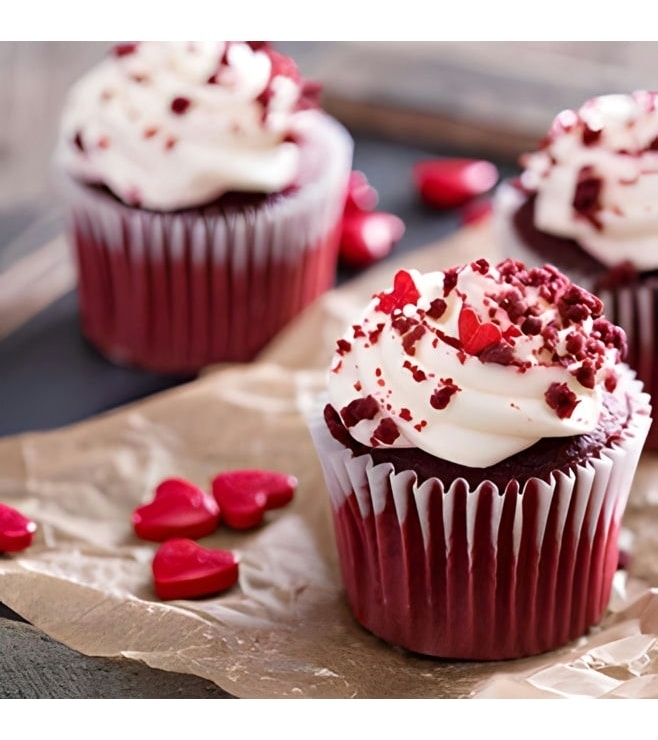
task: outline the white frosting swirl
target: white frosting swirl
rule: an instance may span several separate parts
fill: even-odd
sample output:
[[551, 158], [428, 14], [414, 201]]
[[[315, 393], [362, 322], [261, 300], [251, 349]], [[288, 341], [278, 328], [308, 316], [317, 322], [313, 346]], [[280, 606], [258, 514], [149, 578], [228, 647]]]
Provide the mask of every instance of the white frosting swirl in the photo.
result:
[[521, 183], [527, 191], [536, 193], [535, 224], [538, 229], [551, 234], [574, 239], [589, 253], [604, 265], [611, 267], [628, 260], [641, 272], [658, 268], [658, 135], [657, 93], [638, 91], [631, 94], [606, 95], [588, 100], [578, 111], [568, 110], [559, 113], [538, 152], [523, 155]]
[[362, 315], [339, 342], [328, 380], [329, 400], [353, 438], [368, 446], [418, 447], [440, 458], [471, 467], [486, 467], [530, 446], [541, 438], [574, 435], [594, 430], [600, 416], [603, 387], [613, 391], [617, 380], [615, 368], [625, 350], [624, 332], [601, 317], [601, 300], [575, 286], [552, 266], [530, 269], [510, 259], [493, 268], [483, 259], [445, 272], [399, 271], [392, 290], [375, 295]]
[[155, 210], [173, 210], [206, 204], [228, 191], [278, 192], [293, 183], [298, 169], [299, 147], [292, 141], [303, 88], [294, 62], [268, 49], [254, 49], [245, 42], [214, 42], [143, 42], [117, 47], [73, 86], [62, 112], [58, 159], [70, 176], [87, 183], [105, 185], [124, 202]]

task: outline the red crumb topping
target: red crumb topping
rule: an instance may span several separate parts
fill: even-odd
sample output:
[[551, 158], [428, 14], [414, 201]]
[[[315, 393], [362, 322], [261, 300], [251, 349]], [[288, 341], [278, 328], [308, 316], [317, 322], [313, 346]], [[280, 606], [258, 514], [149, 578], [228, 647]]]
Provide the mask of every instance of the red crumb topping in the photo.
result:
[[456, 285], [458, 276], [459, 268], [452, 268], [444, 271], [444, 280], [443, 291], [444, 297], [447, 297]]
[[435, 320], [440, 319], [447, 309], [447, 305], [446, 301], [440, 298], [435, 298], [430, 304], [430, 308], [426, 311], [426, 315]]
[[390, 418], [384, 418], [382, 420], [374, 431], [370, 441], [371, 445], [375, 447], [382, 443], [390, 446], [400, 435], [399, 431], [394, 421]]
[[454, 395], [462, 389], [455, 384], [451, 378], [441, 378], [440, 381], [441, 384], [432, 394], [429, 401], [432, 407], [438, 410], [442, 410], [446, 408]]
[[602, 129], [591, 129], [588, 125], [584, 124], [582, 135], [582, 141], [585, 146], [591, 146], [597, 143], [601, 137], [602, 133]]
[[409, 370], [412, 374], [413, 379], [417, 382], [423, 382], [427, 377], [424, 371], [417, 366], [418, 365], [413, 365], [409, 360], [405, 360], [403, 364], [403, 368]]
[[180, 115], [184, 114], [189, 108], [192, 102], [187, 98], [178, 96], [172, 100], [170, 108], [174, 114]]
[[369, 395], [363, 398], [356, 399], [351, 402], [340, 411], [340, 415], [346, 427], [350, 427], [354, 426], [364, 419], [372, 420], [379, 411], [379, 407], [375, 398]]
[[579, 402], [574, 392], [568, 387], [566, 383], [559, 383], [555, 382], [550, 385], [545, 394], [545, 399], [548, 405], [555, 411], [559, 418], [570, 418], [575, 408]]
[[422, 324], [417, 324], [403, 337], [402, 342], [403, 348], [406, 353], [411, 356], [415, 355], [416, 348], [416, 344], [421, 338], [425, 334], [426, 330]]
[[600, 177], [595, 176], [592, 167], [586, 166], [581, 169], [578, 176], [578, 183], [576, 187], [572, 204], [574, 210], [587, 219], [598, 230], [602, 230], [602, 224], [599, 218], [598, 213], [601, 208], [600, 196], [603, 183]]
[[85, 149], [82, 137], [82, 132], [78, 130], [75, 135], [73, 139], [73, 143], [79, 151], [84, 152]]
[[339, 339], [337, 342], [337, 353], [342, 356], [348, 353], [351, 349], [351, 343], [344, 339]]
[[136, 52], [139, 45], [139, 42], [133, 42], [129, 43], [121, 43], [114, 45], [112, 49], [112, 53], [118, 58], [130, 55]]

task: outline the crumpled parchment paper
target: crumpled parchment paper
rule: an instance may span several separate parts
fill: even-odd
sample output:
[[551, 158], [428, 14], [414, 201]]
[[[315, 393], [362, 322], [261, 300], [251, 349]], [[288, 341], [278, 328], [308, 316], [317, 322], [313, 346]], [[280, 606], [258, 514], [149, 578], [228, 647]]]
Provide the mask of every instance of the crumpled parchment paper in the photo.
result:
[[[368, 270], [356, 280], [326, 295], [289, 326], [253, 364], [214, 367], [196, 381], [102, 416], [52, 432], [27, 434], [0, 440], [0, 498], [40, 524], [33, 546], [21, 553], [0, 557], [0, 600], [50, 636], [85, 654], [141, 660], [152, 667], [197, 675], [210, 680], [238, 698], [301, 697], [328, 698], [658, 697], [658, 483], [658, 457], [643, 456], [624, 523], [632, 558], [629, 572], [620, 571], [608, 614], [590, 636], [552, 653], [522, 660], [493, 663], [450, 662], [413, 655], [387, 645], [361, 628], [353, 619], [344, 598], [338, 570], [327, 494], [303, 414], [306, 401], [322, 388], [335, 341], [352, 314], [373, 292], [389, 285], [397, 268], [439, 269], [483, 256], [494, 260], [487, 224], [467, 228], [448, 240]], [[264, 526], [248, 532], [233, 532], [223, 527], [201, 541], [206, 546], [233, 549], [240, 558], [240, 584], [220, 596], [192, 601], [160, 602], [152, 590], [150, 564], [156, 545], [136, 539], [129, 522], [133, 508], [151, 498], [155, 484], [167, 476], [185, 477], [205, 487], [218, 471], [240, 467], [272, 468], [297, 475], [300, 484], [291, 506], [268, 513]]]

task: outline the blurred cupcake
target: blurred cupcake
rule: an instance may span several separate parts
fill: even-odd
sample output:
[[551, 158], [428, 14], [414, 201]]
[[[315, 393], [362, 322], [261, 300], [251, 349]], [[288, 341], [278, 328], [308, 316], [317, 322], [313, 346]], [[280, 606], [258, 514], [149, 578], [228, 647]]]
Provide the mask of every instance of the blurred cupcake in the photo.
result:
[[[637, 372], [654, 401], [658, 398], [658, 213], [658, 92], [637, 91], [631, 94], [606, 95], [587, 100], [579, 110], [565, 110], [558, 115], [536, 152], [521, 155], [520, 162], [523, 169], [518, 179], [504, 183], [496, 193], [494, 222], [499, 246], [506, 256], [518, 258], [530, 265], [552, 262], [573, 280], [603, 299], [606, 317], [624, 328], [628, 338], [628, 362]], [[647, 447], [658, 448], [658, 431], [658, 426], [650, 432]]]
[[274, 51], [265, 42], [142, 42], [119, 45], [73, 86], [63, 110], [56, 161], [63, 176], [62, 189], [68, 201], [70, 236], [77, 255], [81, 320], [84, 335], [103, 355], [116, 362], [164, 373], [193, 373], [214, 362], [250, 360], [292, 318], [334, 283], [342, 211], [352, 159], [352, 141], [346, 130], [314, 104], [313, 88], [303, 82], [293, 60]]
[[602, 303], [551, 266], [529, 269], [509, 259], [494, 267], [482, 260], [441, 272], [398, 271], [392, 289], [377, 294], [339, 342], [328, 380], [328, 402], [310, 425], [331, 499], [339, 558], [348, 598], [357, 621], [389, 643], [432, 656], [457, 659], [498, 660], [544, 653], [586, 633], [604, 614], [617, 564], [620, 523], [650, 420], [649, 398], [622, 359], [625, 347], [624, 332], [601, 316]]

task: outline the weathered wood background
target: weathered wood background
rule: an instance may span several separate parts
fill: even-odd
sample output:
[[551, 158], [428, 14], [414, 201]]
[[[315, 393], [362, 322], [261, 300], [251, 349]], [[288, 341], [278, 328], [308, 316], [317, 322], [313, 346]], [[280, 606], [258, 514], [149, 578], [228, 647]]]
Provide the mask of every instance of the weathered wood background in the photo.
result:
[[[326, 107], [351, 126], [397, 138], [415, 139], [437, 147], [454, 146], [513, 157], [541, 135], [555, 113], [563, 107], [577, 105], [592, 94], [625, 91], [658, 85], [658, 42], [331, 42], [291, 41], [276, 44], [295, 55], [304, 74], [324, 83]], [[23, 200], [43, 197], [48, 191], [50, 158], [56, 135], [58, 114], [66, 91], [72, 81], [106, 52], [108, 42], [42, 42], [4, 41], [0, 43], [0, 207], [7, 208]]]

